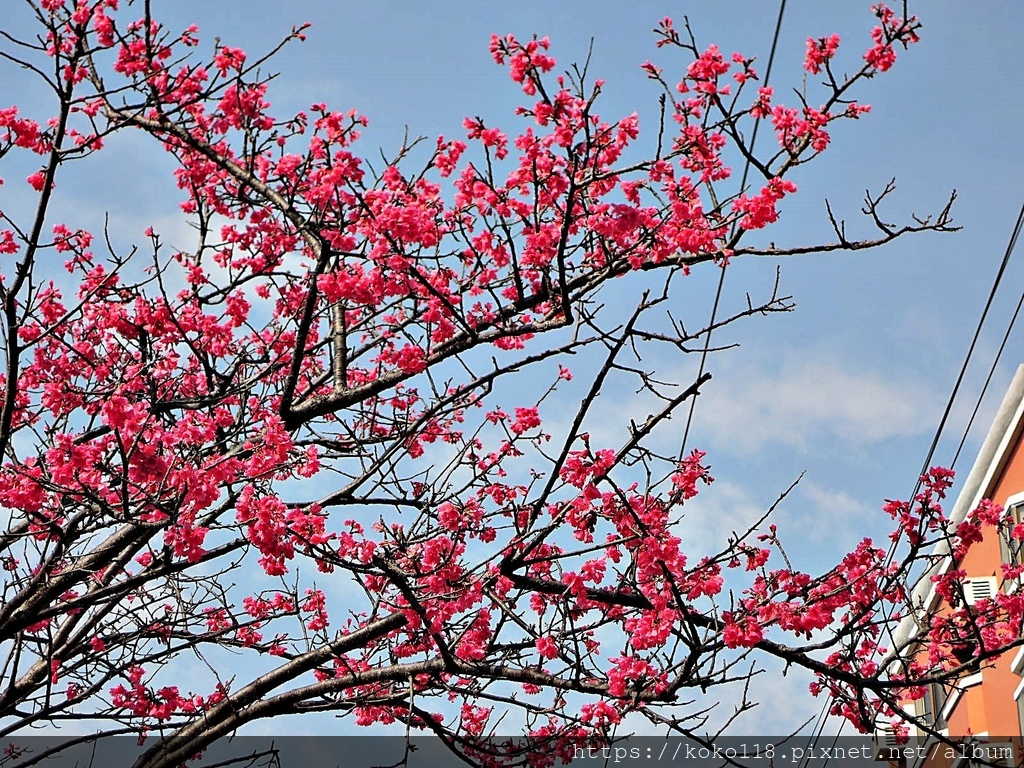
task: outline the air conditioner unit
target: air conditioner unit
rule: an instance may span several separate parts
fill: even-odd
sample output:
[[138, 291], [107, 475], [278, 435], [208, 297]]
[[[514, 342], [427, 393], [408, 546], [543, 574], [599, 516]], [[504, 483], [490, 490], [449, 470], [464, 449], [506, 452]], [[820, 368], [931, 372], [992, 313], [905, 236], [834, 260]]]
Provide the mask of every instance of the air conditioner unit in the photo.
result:
[[997, 581], [995, 577], [972, 577], [964, 579], [962, 583], [966, 604], [970, 606], [975, 604], [982, 600], [989, 600], [994, 598], [997, 592]]

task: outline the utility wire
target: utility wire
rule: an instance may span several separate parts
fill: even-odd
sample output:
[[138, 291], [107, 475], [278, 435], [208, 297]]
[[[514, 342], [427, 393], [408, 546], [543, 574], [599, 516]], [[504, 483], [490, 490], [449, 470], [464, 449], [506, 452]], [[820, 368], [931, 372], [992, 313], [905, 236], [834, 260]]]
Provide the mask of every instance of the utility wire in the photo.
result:
[[[1016, 244], [1017, 239], [1024, 224], [1024, 205], [1023, 203], [1016, 223], [960, 371], [933, 438], [913, 492], [910, 498], [915, 498], [920, 488], [921, 478], [928, 470], [972, 358], [986, 320]], [[1008, 327], [952, 462], [954, 466], [964, 445], [983, 398], [1016, 320], [1024, 304], [1023, 294]], [[703, 375], [710, 348], [712, 334], [723, 289], [727, 264], [722, 265], [704, 346], [701, 355], [698, 378]], [[787, 0], [781, 0], [768, 62], [765, 74], [764, 85], [768, 84], [776, 52]], [[695, 410], [696, 398], [691, 401], [681, 446], [681, 455], [685, 455], [685, 449]], [[826, 701], [819, 716], [812, 742], [816, 742], [821, 735], [827, 720], [825, 715], [830, 706], [830, 701]], [[744, 165], [740, 188], [745, 190], [750, 168], [749, 158]], [[752, 153], [760, 124], [757, 120], [752, 131], [750, 147]], [[887, 556], [887, 564], [894, 557], [896, 546], [894, 541]], [[845, 720], [837, 731], [833, 744], [838, 740]]]
[[[946, 405], [908, 503], [913, 504], [922, 484], [922, 478], [928, 470], [958, 394], [984, 325], [1015, 248], [1017, 240], [1024, 225], [1024, 202], [1022, 205], [993, 283], [959, 373]], [[1013, 327], [1024, 301], [1023, 295], [1008, 326], [970, 420], [965, 430], [953, 460], [954, 465], [959, 456], [980, 406], [981, 402]], [[883, 606], [883, 614], [886, 620], [887, 632], [895, 647], [894, 630], [891, 623], [891, 606]], [[894, 559], [899, 539], [891, 541], [885, 562], [887, 567]]]
[[[723, 261], [721, 269], [699, 366], [698, 380], [704, 373], [711, 343], [711, 339], [723, 289], [728, 263]], [[781, 33], [787, 0], [780, 0], [770, 51], [763, 82], [766, 87], [769, 83]], [[761, 121], [755, 120], [748, 149], [748, 156], [745, 160], [740, 185], [740, 192], [746, 188], [751, 166], [750, 158], [756, 142]], [[697, 398], [691, 399], [683, 436], [680, 446], [680, 459], [685, 455], [685, 450], [694, 415]], [[819, 716], [821, 725], [818, 729], [819, 735], [824, 723], [828, 704]], [[737, 225], [734, 221], [732, 232], [734, 235]]]
[[[728, 262], [723, 261], [701, 357], [697, 379], [703, 376], [710, 347], [712, 334], [723, 289]], [[763, 82], [765, 87], [768, 85], [779, 41], [787, 0], [781, 0], [777, 17], [770, 51]], [[746, 187], [751, 165], [750, 161], [756, 141], [761, 121], [755, 120], [740, 183], [741, 193]], [[690, 400], [689, 410], [683, 436], [680, 446], [680, 460], [685, 456], [686, 445], [694, 414], [697, 398], [693, 396]], [[735, 234], [737, 223], [733, 222], [731, 237]]]
[[[949, 468], [954, 468], [966, 442], [969, 433], [980, 408], [981, 404], [1018, 317], [1024, 304], [1024, 294], [1023, 292], [1009, 323], [979, 396]], [[1004, 259], [1004, 263], [1008, 260], [1015, 247], [1017, 239], [1024, 223], [1024, 205], [1023, 203], [1015, 227], [1010, 239]]]
[[941, 419], [930, 446], [911, 499], [915, 498], [920, 489], [921, 483], [920, 477], [927, 472], [942, 434], [979, 339], [982, 329], [1015, 247], [1017, 239], [1024, 224], [1024, 202], [1021, 209], [990, 292], [962, 366], [945, 408]]
[[[920, 490], [922, 479], [929, 468], [974, 353], [983, 327], [1009, 263], [1024, 222], [1024, 202], [1016, 222], [966, 355], [930, 445], [910, 499], [911, 505]], [[956, 462], [963, 448], [984, 396], [1020, 311], [1024, 303], [1024, 295], [1022, 295], [1001, 343], [951, 464], [951, 468]], [[885, 560], [886, 566], [892, 563], [897, 547], [897, 541], [892, 541]], [[823, 716], [819, 721], [813, 741], [820, 737], [826, 721]], [[887, 622], [889, 638], [894, 640], [891, 622]], [[830, 706], [831, 698], [823, 705], [822, 716]], [[887, 606], [883, 610], [886, 620], [890, 618], [890, 610]], [[834, 739], [838, 741], [845, 719], [837, 731]], [[822, 768], [826, 768], [828, 762], [827, 758]]]

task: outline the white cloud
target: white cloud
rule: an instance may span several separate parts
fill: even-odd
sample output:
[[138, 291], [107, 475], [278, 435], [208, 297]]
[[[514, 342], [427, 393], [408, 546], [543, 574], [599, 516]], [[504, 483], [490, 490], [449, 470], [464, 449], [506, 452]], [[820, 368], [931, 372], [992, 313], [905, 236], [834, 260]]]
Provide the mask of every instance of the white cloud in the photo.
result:
[[814, 445], [841, 443], [860, 446], [893, 438], [915, 435], [931, 426], [940, 397], [906, 375], [894, 376], [888, 372], [860, 370], [853, 361], [824, 358], [809, 354], [800, 357], [792, 356], [778, 363], [746, 360], [741, 368], [725, 359], [722, 372], [706, 387], [696, 410], [697, 428], [720, 445], [728, 445], [743, 453], [774, 445], [786, 445], [805, 450]]
[[721, 550], [735, 533], [742, 537], [750, 527], [763, 517], [774, 499], [762, 503], [753, 497], [747, 489], [739, 485], [722, 480], [716, 480], [713, 485], [685, 504], [684, 509], [684, 519], [676, 531], [682, 540], [684, 550], [695, 555], [704, 555]]
[[755, 533], [765, 532], [770, 522], [778, 525], [782, 542], [797, 568], [817, 572], [837, 563], [842, 553], [853, 549], [867, 532], [864, 526], [865, 516], [875, 512], [878, 506], [856, 498], [845, 492], [811, 481], [805, 477], [768, 518], [764, 516], [785, 489], [787, 484], [754, 490], [720, 479], [685, 505], [683, 519], [675, 531], [683, 541], [683, 548], [694, 557], [720, 551], [731, 538], [744, 537], [749, 529], [763, 519]]
[[863, 538], [864, 530], [863, 520], [866, 513], [876, 512], [878, 505], [867, 504], [845, 492], [827, 487], [806, 478], [798, 484], [798, 490], [805, 503], [799, 505], [799, 510], [788, 514], [783, 510], [780, 516], [786, 519], [787, 530], [799, 531], [803, 542], [827, 544], [834, 552], [847, 551]]

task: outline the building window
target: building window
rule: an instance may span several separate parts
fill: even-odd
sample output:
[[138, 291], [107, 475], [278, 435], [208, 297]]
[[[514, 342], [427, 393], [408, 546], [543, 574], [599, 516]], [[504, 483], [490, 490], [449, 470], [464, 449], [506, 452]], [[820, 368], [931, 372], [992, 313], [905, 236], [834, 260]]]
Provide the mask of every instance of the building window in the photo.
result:
[[[1007, 564], [1013, 566], [1017, 566], [1024, 565], [1024, 540], [1016, 539], [1003, 539], [1001, 543], [1003, 561]], [[1014, 525], [1021, 524], [1024, 520], [1024, 503], [1018, 502], [1009, 506], [1009, 513]]]
[[920, 700], [919, 709], [919, 716], [924, 723], [934, 730], [941, 730], [947, 726], [943, 715], [943, 710], [948, 699], [948, 693], [944, 684], [935, 682], [927, 685], [925, 696]]
[[931, 683], [928, 687], [928, 692], [927, 696], [933, 716], [933, 722], [934, 728], [938, 730], [946, 727], [946, 723], [943, 714], [944, 709], [948, 699], [948, 692], [945, 685], [941, 683]]

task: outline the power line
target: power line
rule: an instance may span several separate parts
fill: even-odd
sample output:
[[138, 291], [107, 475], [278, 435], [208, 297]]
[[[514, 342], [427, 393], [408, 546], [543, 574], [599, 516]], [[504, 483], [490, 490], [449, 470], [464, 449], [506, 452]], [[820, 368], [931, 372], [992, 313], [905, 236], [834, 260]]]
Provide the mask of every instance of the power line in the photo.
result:
[[941, 419], [930, 446], [911, 499], [915, 498], [921, 486], [921, 477], [928, 471], [930, 464], [964, 378], [970, 361], [973, 355], [984, 324], [1015, 247], [1017, 239], [1024, 223], [1024, 203], [1023, 203], [1014, 228], [982, 313], [977, 324], [975, 332], [956, 381], [945, 408]]
[[[697, 379], [703, 376], [710, 347], [712, 334], [723, 289], [728, 261], [723, 261], [705, 339], [705, 343], [702, 351]], [[777, 17], [764, 79], [764, 86], [768, 85], [779, 41], [787, 0], [781, 0]], [[740, 187], [741, 192], [745, 189], [751, 166], [751, 160], [761, 121], [755, 120], [741, 178]], [[686, 445], [694, 414], [697, 398], [693, 396], [690, 400], [689, 410], [683, 436], [680, 446], [680, 459], [685, 456]], [[731, 230], [733, 235], [737, 225], [735, 221]]]
[[[921, 478], [928, 470], [973, 356], [985, 322], [1008, 265], [1024, 222], [1024, 203], [1021, 209], [971, 342], [933, 438], [911, 497], [911, 502], [920, 490]], [[954, 466], [964, 445], [981, 403], [1018, 316], [1024, 304], [1023, 294], [1008, 326], [952, 462]], [[716, 291], [704, 345], [701, 354], [698, 378], [704, 373], [715, 321], [724, 285], [727, 263], [723, 263]], [[765, 75], [764, 84], [768, 84], [778, 44], [787, 0], [781, 0]], [[815, 726], [812, 741], [816, 741], [821, 735], [827, 720], [826, 714], [830, 706], [830, 700], [824, 704]], [[696, 398], [691, 401], [681, 446], [681, 455], [685, 455], [685, 449], [695, 410]], [[740, 188], [745, 189], [751, 165], [749, 157], [744, 164]], [[752, 153], [757, 137], [760, 121], [755, 121], [749, 149]], [[892, 542], [885, 562], [891, 562], [896, 550], [896, 542]], [[835, 739], [837, 741], [845, 721], [839, 725]]]
[[[1021, 208], [998, 270], [962, 365], [918, 476], [913, 492], [909, 498], [911, 505], [921, 488], [922, 478], [928, 471], [977, 345], [985, 322], [1005, 273], [1024, 223], [1024, 202]], [[1024, 303], [1023, 294], [1008, 326], [951, 464], [951, 469], [959, 457], [985, 394], [1014, 325]], [[885, 562], [888, 566], [895, 556], [898, 542], [894, 540], [890, 545]], [[893, 639], [893, 629], [889, 620], [891, 616], [890, 607], [883, 607], [890, 639]], [[822, 716], [812, 738], [815, 742], [819, 738], [826, 722]], [[823, 706], [822, 715], [830, 707], [831, 698]], [[845, 720], [840, 725], [835, 738], [837, 741]], [[823, 768], [829, 763], [826, 759]]]
[[[928, 470], [958, 394], [981, 334], [985, 322], [1016, 246], [1017, 240], [1024, 225], [1024, 201], [1022, 205], [997, 272], [962, 365], [930, 445], [929, 450], [908, 503], [913, 504], [921, 487], [922, 479]], [[952, 463], [954, 464], [959, 456], [979, 408], [1024, 301], [1023, 295], [1007, 328], [971, 417], [965, 429]], [[887, 632], [895, 647], [894, 630], [890, 622], [892, 606], [883, 606], [882, 611], [886, 621]], [[887, 567], [895, 556], [898, 540], [894, 539], [891, 543], [885, 561]]]
[[[949, 468], [954, 468], [967, 439], [968, 435], [980, 408], [981, 404], [1020, 312], [1024, 303], [1024, 292], [1021, 297], [1012, 316], [976, 403]], [[1004, 256], [1003, 270], [1015, 247], [1017, 239], [1024, 224], [1024, 204], [1023, 204]], [[988, 303], [991, 304], [991, 295]]]

